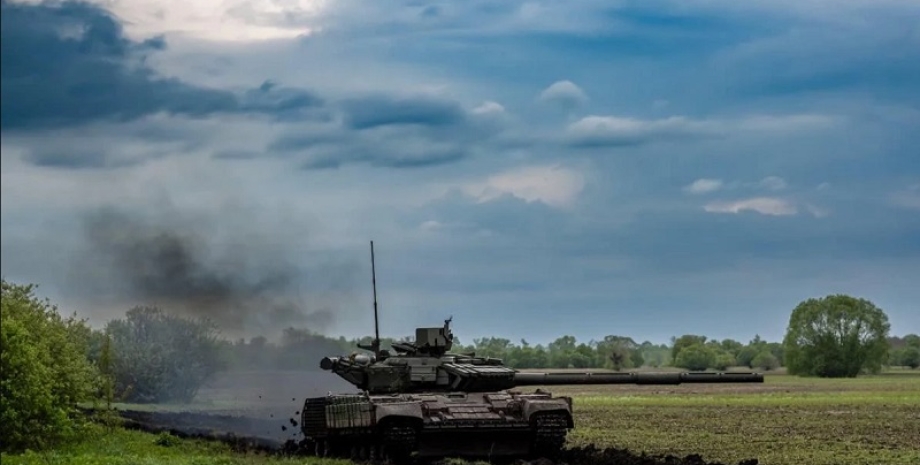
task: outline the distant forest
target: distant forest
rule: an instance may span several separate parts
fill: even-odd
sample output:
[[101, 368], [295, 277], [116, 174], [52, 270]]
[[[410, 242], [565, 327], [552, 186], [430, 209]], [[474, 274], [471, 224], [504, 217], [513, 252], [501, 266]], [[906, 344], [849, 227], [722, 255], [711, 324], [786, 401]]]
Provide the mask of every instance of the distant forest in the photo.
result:
[[[551, 368], [599, 368], [619, 370], [643, 367], [657, 367], [672, 366], [693, 370], [716, 369], [723, 370], [730, 367], [743, 367], [770, 370], [784, 366], [783, 343], [769, 342], [757, 336], [745, 343], [730, 339], [716, 340], [700, 335], [684, 335], [672, 338], [670, 344], [657, 344], [647, 341], [639, 343], [630, 337], [610, 335], [598, 340], [579, 342], [575, 336], [565, 335], [546, 345], [533, 345], [524, 340], [515, 343], [506, 338], [492, 337], [474, 339], [467, 345], [455, 337], [452, 351], [502, 359], [505, 364], [518, 369]], [[369, 344], [373, 338], [368, 336], [359, 339], [333, 338], [303, 329], [290, 328], [284, 331], [280, 341], [273, 343], [262, 337], [255, 337], [248, 340], [222, 341], [229, 369], [252, 370], [265, 368], [319, 370], [319, 360], [324, 356], [367, 352], [357, 347], [358, 343]], [[889, 337], [889, 365], [914, 366], [913, 353], [907, 348], [920, 346], [920, 337], [912, 334], [902, 337]], [[394, 341], [412, 341], [411, 337], [398, 338], [381, 338], [381, 347], [388, 348]]]

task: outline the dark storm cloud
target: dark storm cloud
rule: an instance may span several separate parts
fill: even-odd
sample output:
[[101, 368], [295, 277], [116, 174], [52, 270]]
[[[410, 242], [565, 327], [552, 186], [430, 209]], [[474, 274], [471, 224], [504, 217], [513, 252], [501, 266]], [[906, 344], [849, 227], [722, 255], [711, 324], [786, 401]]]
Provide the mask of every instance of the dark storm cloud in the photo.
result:
[[[304, 129], [283, 133], [266, 147], [266, 152], [279, 156], [298, 159], [303, 169], [320, 169], [337, 168], [346, 164], [359, 163], [378, 167], [399, 168], [418, 168], [457, 162], [473, 155], [488, 145], [494, 152], [503, 149], [496, 145], [497, 138], [506, 128], [500, 120], [487, 115], [468, 113], [458, 102], [444, 98], [428, 97], [401, 97], [378, 95], [370, 97], [344, 100], [335, 106], [342, 112], [341, 124]], [[516, 144], [506, 142], [512, 149]]]
[[311, 135], [292, 133], [281, 137], [269, 144], [267, 151], [281, 156], [292, 157], [299, 157], [301, 168], [308, 170], [338, 168], [345, 164], [358, 163], [365, 163], [375, 167], [407, 168], [431, 166], [455, 162], [465, 158], [470, 152], [471, 148], [456, 140], [438, 141], [431, 133], [413, 134], [401, 131], [393, 133], [372, 135], [356, 134], [344, 131], [336, 131], [332, 133]]
[[368, 129], [383, 126], [396, 125], [447, 126], [461, 123], [464, 119], [465, 113], [458, 103], [439, 99], [421, 97], [403, 98], [377, 95], [358, 99], [347, 100], [343, 105], [345, 112], [345, 124], [352, 129]]
[[146, 55], [167, 47], [161, 36], [138, 43], [126, 38], [118, 20], [103, 9], [86, 3], [70, 1], [60, 3], [18, 4], [3, 0], [0, 18], [2, 29], [2, 85], [0, 89], [0, 129], [37, 129], [72, 126], [98, 120], [127, 121], [160, 112], [195, 117], [201, 117], [220, 112], [242, 112], [261, 113], [289, 119], [303, 109], [321, 106], [322, 100], [305, 91], [294, 89], [275, 89], [271, 82], [240, 97], [232, 92], [195, 86], [174, 78], [159, 77], [145, 62]]

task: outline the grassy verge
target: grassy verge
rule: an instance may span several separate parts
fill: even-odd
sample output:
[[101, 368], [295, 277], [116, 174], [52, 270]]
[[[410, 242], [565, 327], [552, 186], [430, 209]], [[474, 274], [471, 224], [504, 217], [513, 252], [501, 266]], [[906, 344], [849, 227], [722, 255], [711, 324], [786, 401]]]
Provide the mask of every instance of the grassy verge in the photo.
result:
[[814, 464], [839, 465], [882, 463], [891, 465], [920, 463], [920, 377], [915, 374], [894, 375], [838, 380], [801, 378], [785, 376], [768, 376], [764, 385], [743, 386], [731, 385], [707, 385], [667, 387], [643, 386], [620, 386], [553, 389], [554, 393], [575, 395], [576, 429], [570, 436], [570, 444], [625, 447], [654, 454], [700, 454], [706, 459], [733, 463], [746, 458], [758, 458], [761, 464], [772, 465]]
[[0, 459], [4, 465], [61, 465], [65, 464], [84, 465], [237, 465], [249, 464], [256, 465], [296, 464], [307, 465], [345, 465], [351, 462], [311, 458], [284, 458], [252, 453], [241, 453], [232, 451], [229, 446], [221, 443], [199, 440], [180, 439], [164, 434], [157, 435], [117, 428], [104, 432], [100, 428], [83, 442], [60, 447], [54, 450], [37, 453], [33, 452], [14, 455], [3, 455]]

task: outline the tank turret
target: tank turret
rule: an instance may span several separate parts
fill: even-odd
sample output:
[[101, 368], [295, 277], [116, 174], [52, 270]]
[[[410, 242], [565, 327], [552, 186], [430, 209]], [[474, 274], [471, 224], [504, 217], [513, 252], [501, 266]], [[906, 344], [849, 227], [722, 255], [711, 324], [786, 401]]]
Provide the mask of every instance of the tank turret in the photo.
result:
[[336, 374], [356, 387], [359, 392], [307, 398], [300, 417], [305, 444], [321, 456], [337, 456], [361, 459], [388, 456], [399, 464], [413, 454], [430, 457], [465, 456], [535, 456], [552, 457], [564, 447], [567, 433], [574, 425], [572, 397], [558, 396], [540, 389], [530, 393], [522, 393], [515, 388], [526, 386], [605, 384], [675, 385], [685, 383], [761, 383], [764, 379], [761, 373], [707, 372], [658, 373], [634, 372], [521, 372], [507, 366], [499, 359], [452, 352], [453, 337], [449, 317], [441, 327], [417, 328], [414, 341], [392, 343], [390, 351], [380, 347], [373, 249], [371, 241], [371, 258], [374, 289], [375, 337], [372, 344], [358, 346], [371, 353], [337, 357], [323, 357], [319, 368]]

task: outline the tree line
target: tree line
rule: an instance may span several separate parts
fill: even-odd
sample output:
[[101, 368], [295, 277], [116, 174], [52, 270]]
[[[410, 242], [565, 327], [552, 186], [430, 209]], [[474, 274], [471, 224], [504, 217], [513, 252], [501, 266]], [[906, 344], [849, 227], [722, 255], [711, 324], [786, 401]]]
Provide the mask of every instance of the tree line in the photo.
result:
[[[191, 401], [203, 385], [221, 371], [278, 369], [317, 370], [321, 357], [359, 351], [358, 343], [369, 344], [371, 337], [357, 339], [333, 338], [304, 329], [288, 328], [277, 342], [261, 337], [231, 341], [223, 338], [214, 322], [174, 315], [156, 307], [138, 306], [127, 311], [124, 317], [109, 321], [103, 328], [93, 329], [76, 316], [64, 317], [49, 300], [36, 297], [34, 285], [19, 285], [3, 280], [0, 319], [0, 451], [46, 448], [80, 435], [89, 425], [76, 409], [78, 402], [108, 403], [119, 401], [149, 403]], [[771, 343], [756, 336], [746, 343], [728, 339], [718, 340], [699, 335], [683, 335], [672, 339], [669, 344], [639, 343], [626, 336], [611, 335], [597, 341], [580, 342], [569, 334], [544, 345], [495, 337], [478, 338], [465, 345], [456, 340], [453, 351], [498, 358], [514, 368], [604, 368], [616, 370], [670, 366], [692, 370], [721, 369], [740, 366], [768, 371], [785, 365], [790, 373], [813, 376], [838, 377], [877, 372], [885, 365], [920, 366], [920, 336], [891, 337], [885, 313], [867, 301], [843, 295], [806, 300], [793, 310], [785, 340]], [[395, 339], [384, 339], [381, 346], [388, 347]]]

